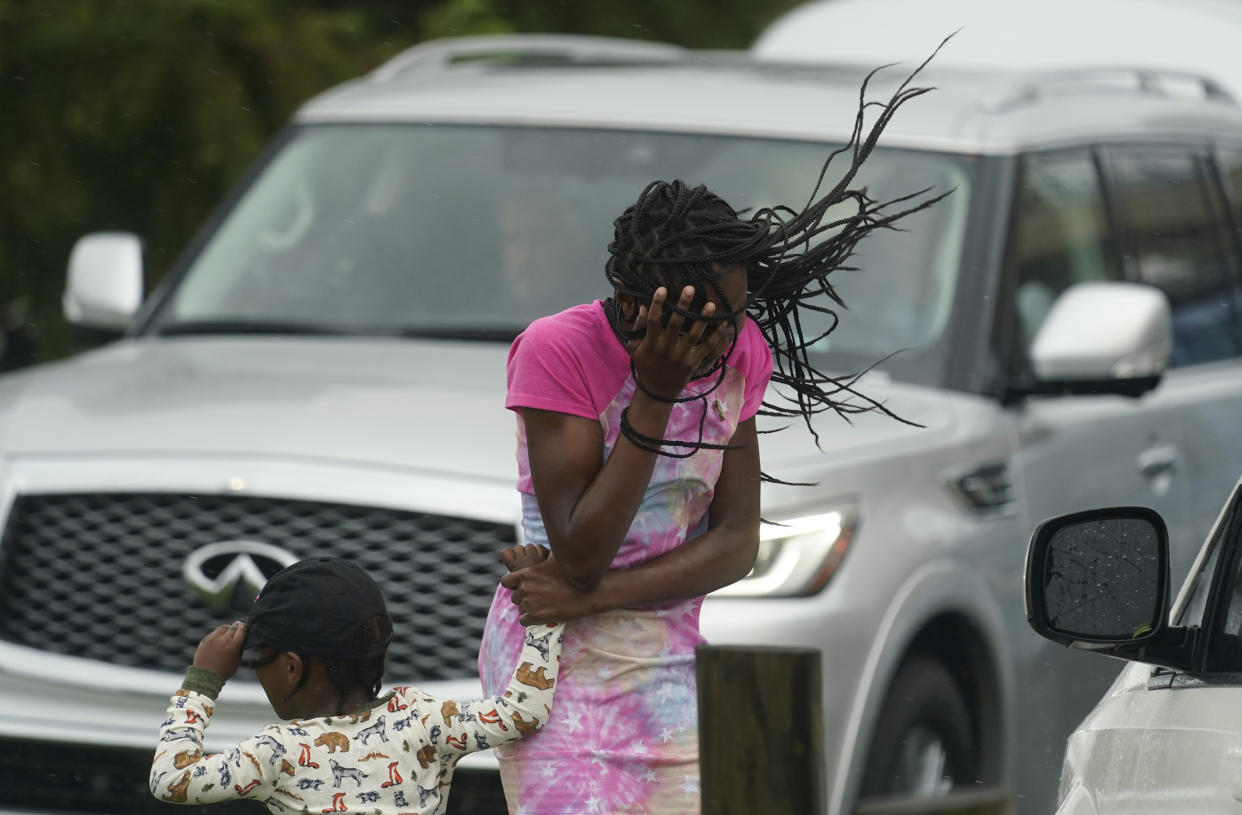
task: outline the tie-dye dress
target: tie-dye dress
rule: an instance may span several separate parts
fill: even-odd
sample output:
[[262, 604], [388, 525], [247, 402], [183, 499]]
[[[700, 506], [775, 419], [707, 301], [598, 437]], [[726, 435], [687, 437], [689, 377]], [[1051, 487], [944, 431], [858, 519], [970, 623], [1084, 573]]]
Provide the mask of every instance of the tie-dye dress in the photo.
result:
[[[497, 749], [511, 814], [556, 815], [700, 812], [694, 653], [700, 643], [699, 612], [703, 597], [616, 611], [569, 622], [564, 635], [560, 679], [553, 711], [543, 731]], [[618, 438], [620, 413], [630, 402], [635, 388], [628, 355], [612, 332], [600, 300], [536, 321], [515, 341], [509, 357], [507, 407], [544, 409], [599, 420], [605, 434], [605, 460]], [[670, 551], [703, 532], [724, 454], [718, 450], [700, 450], [688, 458], [659, 457], [640, 509], [613, 562], [613, 569], [624, 568]], [[739, 423], [755, 415], [771, 374], [771, 354], [757, 326], [748, 319], [728, 360], [723, 382], [705, 398], [674, 405], [665, 438], [698, 441], [701, 424], [704, 442], [727, 443]], [[511, 675], [522, 644], [523, 632], [509, 589], [498, 589], [487, 618], [480, 655], [480, 669], [486, 692], [495, 693]], [[518, 465], [526, 541], [548, 545], [531, 484], [524, 427], [518, 413]], [[691, 382], [683, 395], [710, 391], [716, 376]]]

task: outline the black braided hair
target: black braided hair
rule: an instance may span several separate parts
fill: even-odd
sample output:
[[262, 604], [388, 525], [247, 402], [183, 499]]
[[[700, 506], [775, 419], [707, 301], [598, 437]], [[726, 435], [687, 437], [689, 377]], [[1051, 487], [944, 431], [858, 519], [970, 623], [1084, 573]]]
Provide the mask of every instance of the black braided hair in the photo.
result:
[[[303, 661], [303, 672], [296, 684], [285, 697], [287, 701], [307, 685], [311, 672], [311, 664], [314, 659], [323, 659], [325, 674], [338, 693], [337, 716], [352, 712], [345, 709], [350, 695], [357, 689], [365, 690], [368, 699], [378, 698], [386, 666], [387, 648], [381, 653], [371, 657], [353, 658], [332, 658], [303, 653], [299, 654]], [[359, 632], [359, 642], [364, 643], [387, 642], [391, 638], [393, 630], [391, 619], [385, 614], [372, 618], [362, 625]], [[272, 648], [271, 653], [265, 658], [252, 663], [250, 667], [255, 668], [272, 661], [282, 649]]]
[[[900, 105], [933, 89], [910, 84], [935, 55], [939, 47], [883, 102], [867, 100], [868, 85], [882, 66], [870, 72], [861, 84], [858, 109], [849, 141], [826, 158], [806, 205], [800, 211], [784, 205], [762, 208], [750, 214], [739, 211], [702, 185], [692, 187], [680, 180], [651, 182], [615, 222], [604, 274], [615, 292], [646, 304], [661, 285], [670, 292], [665, 310], [716, 323], [731, 322], [744, 312], [757, 323], [774, 356], [772, 380], [782, 401], [763, 401], [759, 414], [782, 417], [801, 416], [818, 444], [811, 416], [829, 410], [845, 417], [874, 409], [905, 423], [913, 424], [853, 387], [864, 372], [834, 377], [815, 368], [807, 351], [837, 326], [836, 308], [845, 306], [828, 279], [833, 271], [856, 268], [848, 265], [858, 243], [878, 229], [896, 230], [899, 219], [933, 205], [952, 191], [932, 196], [930, 187], [882, 203], [850, 185]], [[699, 314], [709, 288], [723, 305], [726, 301], [716, 275], [732, 266], [745, 268], [748, 294], [745, 305], [736, 312], [723, 308], [708, 317]], [[637, 433], [622, 414], [621, 430], [634, 445], [666, 456], [685, 457], [700, 449], [729, 447], [698, 442], [656, 439]], [[625, 314], [616, 296], [606, 299], [605, 309], [615, 335], [624, 342], [641, 337], [646, 327], [634, 324], [635, 314]], [[846, 154], [850, 164], [832, 188], [821, 194], [831, 161]], [[828, 329], [809, 338], [802, 331], [806, 312], [828, 315]], [[686, 310], [676, 302], [676, 291], [693, 284], [697, 296]], [[829, 209], [847, 204], [848, 213], [828, 219]], [[868, 131], [864, 116], [875, 107], [880, 112]], [[706, 416], [706, 393], [675, 400], [703, 399]], [[763, 480], [784, 483], [764, 473]]]
[[356, 689], [361, 689], [366, 692], [368, 700], [376, 699], [379, 695], [386, 666], [386, 653], [375, 657], [360, 659], [325, 659], [325, 673], [338, 692], [337, 715], [344, 715], [353, 711], [345, 710], [350, 695]]
[[[386, 665], [387, 647], [382, 652], [373, 656], [352, 659], [336, 658], [325, 658], [325, 673], [338, 692], [338, 716], [351, 712], [344, 709], [352, 692], [357, 689], [363, 690], [369, 700], [378, 698]], [[386, 643], [391, 640], [393, 629], [391, 618], [386, 614], [373, 617], [361, 626], [358, 632], [358, 643], [363, 646], [375, 643]]]

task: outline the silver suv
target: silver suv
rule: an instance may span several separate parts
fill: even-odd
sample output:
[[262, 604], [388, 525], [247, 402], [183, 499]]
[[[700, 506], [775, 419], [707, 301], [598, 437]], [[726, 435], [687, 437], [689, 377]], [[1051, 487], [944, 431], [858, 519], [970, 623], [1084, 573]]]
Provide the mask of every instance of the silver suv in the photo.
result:
[[[513, 418], [502, 407], [508, 342], [534, 317], [608, 293], [602, 271], [612, 220], [652, 178], [703, 181], [739, 207], [804, 201], [826, 154], [849, 135], [866, 66], [761, 65], [742, 55], [689, 53], [670, 46], [568, 36], [445, 40], [416, 47], [370, 74], [310, 101], [203, 230], [159, 289], [143, 299], [140, 240], [120, 233], [86, 235], [71, 254], [64, 310], [77, 323], [126, 331], [106, 348], [0, 379], [0, 808], [139, 812], [147, 807], [144, 767], [166, 698], [207, 626], [238, 615], [274, 568], [310, 554], [347, 553], [381, 579], [401, 627], [387, 677], [449, 694], [477, 693], [476, 645], [499, 569], [495, 552], [517, 536]], [[837, 286], [850, 308], [820, 349], [822, 368], [867, 372], [858, 387], [915, 425], [876, 415], [818, 420], [819, 445], [797, 424], [763, 439], [764, 470], [810, 487], [765, 486], [763, 543], [752, 574], [707, 601], [703, 628], [713, 642], [822, 648], [827, 811], [845, 814], [860, 798], [890, 793], [929, 795], [976, 782], [1006, 793], [1024, 814], [1051, 809], [1064, 740], [1116, 672], [1115, 666], [1052, 646], [1025, 626], [1021, 577], [1026, 537], [1039, 519], [1097, 505], [1148, 504], [1169, 522], [1175, 574], [1181, 574], [1242, 467], [1242, 391], [1238, 208], [1242, 203], [1242, 111], [1206, 79], [1130, 71], [1032, 76], [928, 75], [940, 89], [902, 108], [860, 178], [880, 200], [926, 187], [955, 192], [897, 232], [871, 240]], [[227, 687], [208, 747], [240, 738], [270, 714], [258, 685], [236, 680]], [[486, 755], [463, 765], [451, 798], [455, 812], [499, 812], [495, 767]], [[907, 70], [883, 71], [872, 90], [881, 99]]]

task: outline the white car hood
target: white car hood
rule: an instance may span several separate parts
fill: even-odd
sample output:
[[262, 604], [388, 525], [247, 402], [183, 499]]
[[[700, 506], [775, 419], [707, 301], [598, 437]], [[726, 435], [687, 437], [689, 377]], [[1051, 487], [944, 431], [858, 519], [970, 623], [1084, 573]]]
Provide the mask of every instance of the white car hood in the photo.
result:
[[[128, 339], [75, 358], [0, 378], [0, 455], [219, 455], [299, 457], [428, 470], [512, 483], [516, 476], [514, 424], [504, 405], [507, 344], [375, 338], [183, 337]], [[845, 465], [881, 445], [909, 446], [914, 436], [929, 440], [952, 425], [949, 399], [928, 389], [892, 385], [873, 375], [859, 387], [923, 428], [916, 428], [880, 414], [856, 416], [850, 422], [830, 413], [817, 418], [821, 453], [799, 419], [760, 420], [765, 427], [791, 426], [788, 431], [762, 436], [764, 469], [781, 476], [791, 468]]]

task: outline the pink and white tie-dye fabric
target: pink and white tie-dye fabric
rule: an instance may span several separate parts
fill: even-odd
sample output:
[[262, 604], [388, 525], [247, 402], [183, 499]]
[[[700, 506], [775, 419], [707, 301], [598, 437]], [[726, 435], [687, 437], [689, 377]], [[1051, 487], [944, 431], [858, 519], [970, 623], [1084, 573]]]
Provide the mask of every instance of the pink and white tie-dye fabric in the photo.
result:
[[[698, 627], [702, 597], [638, 609], [625, 609], [570, 622], [564, 633], [560, 679], [548, 723], [542, 731], [497, 750], [511, 813], [530, 815], [619, 815], [623, 813], [699, 813], [699, 785], [694, 652], [702, 640]], [[605, 434], [605, 459], [618, 439], [620, 413], [635, 392], [627, 355], [612, 333], [598, 301], [536, 322], [519, 338], [510, 357], [508, 407], [538, 407], [598, 419]], [[701, 450], [686, 459], [659, 457], [641, 508], [612, 564], [621, 569], [667, 552], [704, 531], [723, 456], [720, 450]], [[748, 321], [729, 359], [722, 383], [705, 398], [675, 405], [666, 437], [697, 441], [701, 425], [705, 442], [727, 443], [739, 423], [755, 414], [771, 373], [771, 357], [756, 326]], [[522, 629], [508, 590], [500, 587], [492, 601], [480, 654], [480, 670], [488, 693], [510, 676], [522, 642]], [[518, 415], [518, 457], [526, 541], [548, 545], [530, 484], [524, 427]], [[686, 393], [706, 393], [715, 383], [715, 377], [690, 383]]]

